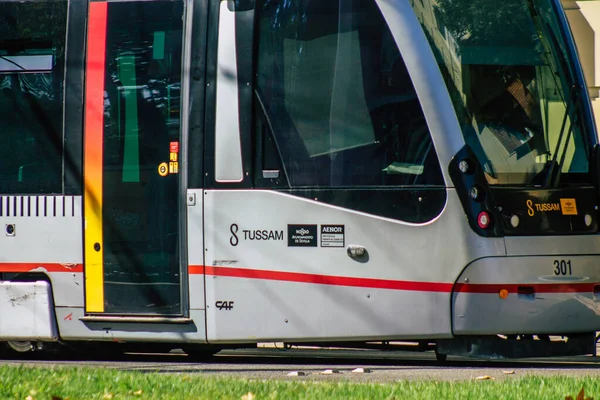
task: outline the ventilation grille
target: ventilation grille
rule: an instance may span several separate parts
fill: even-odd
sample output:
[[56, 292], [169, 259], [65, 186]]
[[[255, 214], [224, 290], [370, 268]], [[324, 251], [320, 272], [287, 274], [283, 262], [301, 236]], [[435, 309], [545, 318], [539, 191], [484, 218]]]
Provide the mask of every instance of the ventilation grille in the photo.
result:
[[60, 195], [56, 196], [0, 196], [0, 217], [73, 217], [81, 215], [81, 197], [75, 196], [65, 196]]

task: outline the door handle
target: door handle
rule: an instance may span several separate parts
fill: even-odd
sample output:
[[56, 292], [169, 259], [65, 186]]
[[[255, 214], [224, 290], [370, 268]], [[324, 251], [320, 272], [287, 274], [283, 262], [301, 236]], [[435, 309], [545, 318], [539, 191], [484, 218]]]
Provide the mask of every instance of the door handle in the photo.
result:
[[368, 261], [368, 253], [365, 247], [358, 245], [348, 245], [346, 248], [347, 254], [349, 257], [355, 260], [360, 261]]

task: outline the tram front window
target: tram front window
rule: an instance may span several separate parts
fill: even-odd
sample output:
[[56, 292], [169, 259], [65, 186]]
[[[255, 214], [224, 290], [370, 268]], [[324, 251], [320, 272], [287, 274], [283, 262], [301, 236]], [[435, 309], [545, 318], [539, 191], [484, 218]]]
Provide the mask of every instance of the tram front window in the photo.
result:
[[555, 13], [548, 0], [488, 0], [476, 3], [460, 0], [425, 0], [412, 4], [426, 33], [443, 74], [459, 119], [465, 140], [474, 152], [485, 172], [489, 184], [532, 185], [551, 185], [577, 182], [588, 173], [588, 149], [577, 105], [577, 95], [568, 88], [573, 87], [573, 75]]

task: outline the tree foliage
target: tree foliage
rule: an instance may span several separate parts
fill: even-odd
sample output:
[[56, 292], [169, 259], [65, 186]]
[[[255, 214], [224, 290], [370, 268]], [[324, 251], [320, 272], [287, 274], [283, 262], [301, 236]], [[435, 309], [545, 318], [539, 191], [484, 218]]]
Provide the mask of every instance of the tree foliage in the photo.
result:
[[[18, 51], [25, 50], [17, 47], [21, 46], [26, 46], [28, 42], [46, 42], [51, 44], [55, 48], [64, 49], [64, 45], [66, 32], [67, 10], [67, 1], [48, 2], [27, 2], [21, 3], [11, 2], [0, 4], [0, 50]], [[8, 46], [17, 48], [7, 49]]]
[[531, 26], [528, 0], [484, 0], [480, 1], [464, 0], [438, 0], [435, 8], [438, 19], [451, 33], [460, 44], [483, 44], [492, 42], [497, 43], [510, 43], [524, 39], [531, 35]]

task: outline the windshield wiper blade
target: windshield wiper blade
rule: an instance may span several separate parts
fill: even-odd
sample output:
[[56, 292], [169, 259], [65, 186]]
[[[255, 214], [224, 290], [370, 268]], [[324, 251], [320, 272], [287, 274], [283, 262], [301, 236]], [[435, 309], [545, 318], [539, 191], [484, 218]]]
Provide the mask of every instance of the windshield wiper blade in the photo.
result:
[[[566, 92], [564, 101], [567, 103], [562, 123], [555, 150], [551, 155], [553, 159], [550, 163], [545, 180], [544, 187], [557, 187], [560, 180], [561, 171], [569, 145], [569, 141], [573, 132], [573, 125], [575, 124], [580, 98], [578, 90], [582, 90], [575, 83], [566, 58], [562, 51], [556, 35], [547, 22], [544, 27], [551, 41], [553, 49], [552, 54], [555, 54], [555, 58], [558, 62], [557, 68], [567, 77], [570, 86]], [[560, 158], [558, 156], [559, 151], [565, 135], [565, 130], [567, 122], [567, 118], [569, 118], [569, 127], [566, 133], [566, 137]]]
[[[555, 150], [552, 154], [553, 158], [550, 162], [546, 175], [544, 183], [544, 187], [557, 187], [560, 181], [561, 169], [566, 157], [566, 154], [573, 131], [573, 125], [575, 124], [580, 98], [577, 91], [577, 85], [572, 85], [571, 90], [565, 111], [560, 131], [556, 145]], [[570, 120], [568, 130], [565, 132], [568, 117], [573, 115], [574, 119]], [[559, 151], [563, 142], [563, 137], [566, 137], [560, 157], [558, 157]]]
[[[573, 126], [576, 122], [576, 118], [580, 97], [574, 93], [571, 97], [571, 101], [573, 108], [572, 113], [574, 117], [573, 120], [569, 121], [569, 129], [568, 129], [560, 160], [558, 164], [559, 168], [556, 173], [556, 177], [552, 183], [552, 187], [557, 187], [560, 180], [561, 170], [565, 160], [567, 150], [569, 146], [569, 142], [573, 133]], [[566, 115], [570, 115], [569, 110], [569, 106], [565, 112]], [[561, 131], [562, 136], [564, 127]], [[573, 90], [575, 93], [575, 85]], [[559, 137], [559, 145], [561, 139]]]
[[21, 70], [25, 71], [26, 69], [26, 68], [16, 62], [5, 56], [0, 55], [0, 59], [1, 59], [11, 64], [12, 64]]

